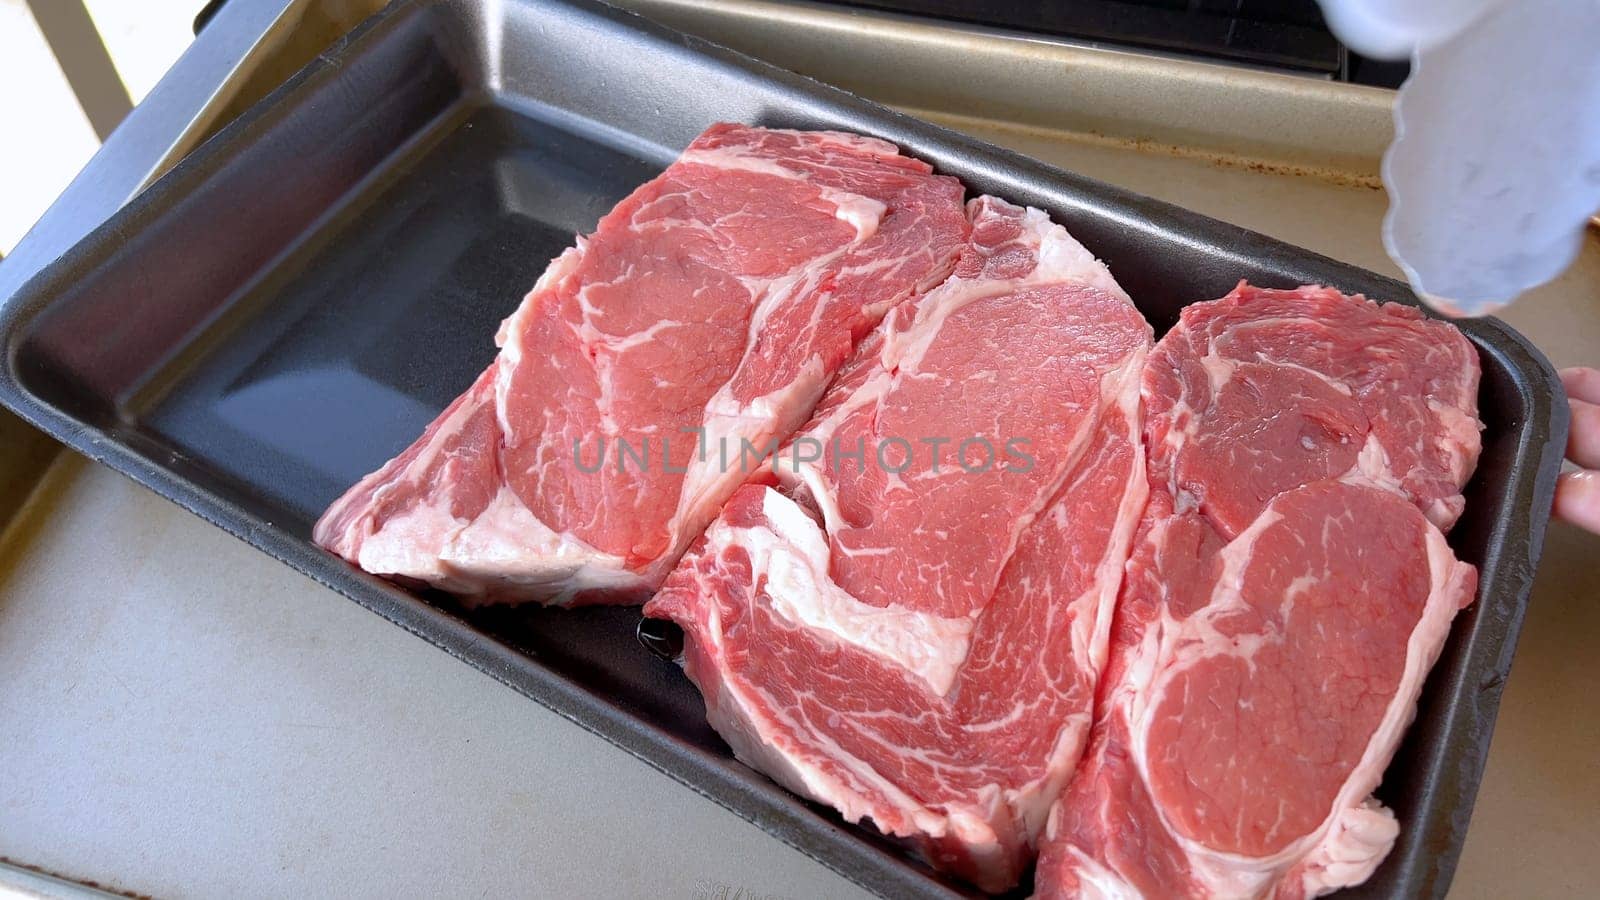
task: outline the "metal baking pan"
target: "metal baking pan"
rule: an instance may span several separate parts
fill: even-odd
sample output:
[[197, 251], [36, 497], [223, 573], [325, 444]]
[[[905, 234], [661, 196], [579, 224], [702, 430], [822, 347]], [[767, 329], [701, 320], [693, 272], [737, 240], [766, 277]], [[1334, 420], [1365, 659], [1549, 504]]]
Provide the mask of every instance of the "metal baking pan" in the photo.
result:
[[[1413, 301], [1401, 283], [1003, 151], [598, 4], [549, 0], [401, 0], [374, 17], [207, 143], [0, 307], [0, 400], [52, 434], [587, 727], [863, 885], [887, 896], [961, 896], [967, 892], [903, 854], [896, 845], [796, 798], [731, 759], [687, 679], [633, 641], [636, 609], [463, 611], [444, 595], [410, 593], [354, 570], [308, 543], [312, 520], [344, 487], [400, 449], [493, 358], [492, 332], [550, 258], [713, 120], [852, 130], [887, 138], [979, 191], [1046, 209], [1108, 263], [1160, 331], [1185, 303], [1221, 295], [1240, 278], [1275, 287], [1316, 281], [1380, 298]], [[1480, 599], [1459, 618], [1380, 794], [1405, 823], [1398, 846], [1378, 873], [1352, 896], [1443, 896], [1459, 850], [1538, 555], [1566, 434], [1566, 407], [1550, 364], [1516, 332], [1490, 318], [1461, 324], [1483, 355], [1484, 453], [1451, 544], [1481, 571]]]

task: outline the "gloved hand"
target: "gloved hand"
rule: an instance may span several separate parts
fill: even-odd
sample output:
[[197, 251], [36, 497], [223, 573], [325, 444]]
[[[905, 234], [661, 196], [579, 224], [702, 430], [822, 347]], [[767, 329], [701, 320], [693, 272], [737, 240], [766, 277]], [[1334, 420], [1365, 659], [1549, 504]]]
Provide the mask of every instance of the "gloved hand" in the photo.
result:
[[1320, 0], [1332, 31], [1349, 46], [1371, 57], [1411, 59], [1411, 74], [1396, 100], [1396, 136], [1384, 160], [1383, 176], [1391, 201], [1383, 232], [1386, 248], [1424, 302], [1449, 314], [1486, 315], [1565, 270], [1580, 249], [1586, 220], [1600, 208], [1600, 0]]

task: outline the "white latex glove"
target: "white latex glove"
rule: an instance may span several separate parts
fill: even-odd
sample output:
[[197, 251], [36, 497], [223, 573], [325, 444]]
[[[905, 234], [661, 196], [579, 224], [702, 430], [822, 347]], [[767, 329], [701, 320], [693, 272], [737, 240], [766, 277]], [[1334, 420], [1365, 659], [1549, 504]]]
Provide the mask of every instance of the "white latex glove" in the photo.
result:
[[1384, 159], [1383, 176], [1391, 200], [1382, 235], [1387, 249], [1424, 302], [1450, 314], [1482, 315], [1507, 304], [1524, 291], [1556, 277], [1577, 255], [1588, 218], [1600, 208], [1600, 0], [1320, 0], [1332, 31], [1355, 51], [1381, 58], [1411, 57], [1411, 75], [1399, 93], [1395, 111], [1396, 137]]

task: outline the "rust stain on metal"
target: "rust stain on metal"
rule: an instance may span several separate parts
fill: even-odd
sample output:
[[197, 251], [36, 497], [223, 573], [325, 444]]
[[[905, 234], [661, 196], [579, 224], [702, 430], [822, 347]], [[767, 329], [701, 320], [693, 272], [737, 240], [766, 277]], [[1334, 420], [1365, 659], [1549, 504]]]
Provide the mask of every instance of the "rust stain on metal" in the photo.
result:
[[1183, 159], [1222, 168], [1312, 180], [1340, 187], [1379, 191], [1383, 189], [1381, 177], [1376, 170], [1313, 165], [1263, 156], [1253, 156], [1216, 149], [1146, 138], [1107, 134], [1093, 129], [1049, 128], [1007, 120], [958, 114], [940, 110], [901, 105], [901, 111], [968, 133], [998, 132], [1021, 133], [1054, 144], [1075, 144]]
[[93, 880], [80, 878], [53, 871], [36, 865], [20, 861], [4, 856], [0, 856], [0, 864], [27, 871], [46, 878], [69, 883], [111, 895], [130, 898], [137, 900], [153, 900], [152, 896], [118, 888], [110, 885], [105, 885]]
[[1313, 179], [1341, 186], [1377, 190], [1384, 189], [1379, 174], [1357, 172], [1329, 167], [1313, 166], [1263, 158], [1233, 155], [1197, 147], [1157, 141], [1150, 139], [1113, 136], [1094, 131], [1068, 133], [1067, 138], [1101, 146], [1120, 147], [1143, 153], [1157, 154], [1199, 161], [1222, 168], [1240, 169], [1256, 173]]

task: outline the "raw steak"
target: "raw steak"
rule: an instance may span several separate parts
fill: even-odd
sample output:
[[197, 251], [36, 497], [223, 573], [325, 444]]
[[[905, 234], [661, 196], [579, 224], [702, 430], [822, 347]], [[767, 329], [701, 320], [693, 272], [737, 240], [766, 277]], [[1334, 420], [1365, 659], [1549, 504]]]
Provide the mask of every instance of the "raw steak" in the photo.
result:
[[1457, 330], [1405, 306], [1375, 304], [1326, 289], [1260, 290], [1241, 284], [1229, 297], [1185, 308], [1179, 325], [1151, 352], [1142, 383], [1150, 493], [1118, 606], [1092, 746], [1052, 817], [1036, 880], [1042, 897], [1308, 897], [1364, 881], [1389, 851], [1400, 825], [1371, 795], [1394, 752], [1456, 612], [1474, 599], [1476, 570], [1455, 559], [1442, 534], [1463, 510], [1460, 491], [1479, 455], [1477, 354]]
[[1137, 398], [1138, 376], [1151, 341], [1149, 328], [1102, 265], [1044, 214], [985, 197], [969, 203], [973, 239], [949, 282], [894, 309], [841, 372], [807, 427], [769, 463], [775, 486], [744, 485], [644, 612], [679, 622], [686, 634], [685, 668], [705, 696], [710, 720], [742, 760], [792, 789], [910, 842], [937, 866], [994, 891], [1013, 886], [1026, 866], [1049, 807], [1080, 755], [1089, 728], [1095, 676], [1103, 664], [1110, 610], [1144, 496]]
[[659, 177], [638, 189], [552, 264], [497, 335], [501, 353], [487, 371], [402, 454], [351, 488], [316, 523], [315, 541], [372, 573], [420, 580], [479, 602], [532, 599], [561, 603], [638, 601], [657, 584], [748, 473], [722, 463], [709, 447], [780, 439], [799, 427], [856, 342], [896, 303], [944, 280], [968, 236], [960, 184], [878, 140], [840, 133], [779, 131], [725, 124], [709, 128]]

